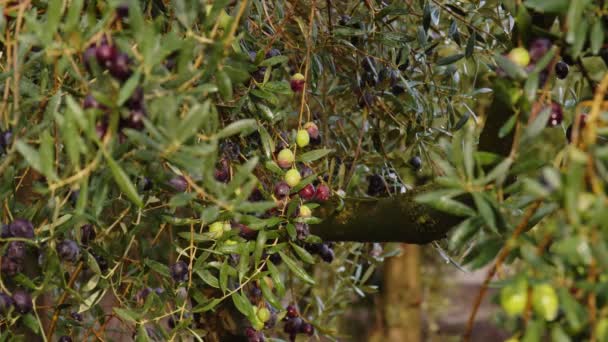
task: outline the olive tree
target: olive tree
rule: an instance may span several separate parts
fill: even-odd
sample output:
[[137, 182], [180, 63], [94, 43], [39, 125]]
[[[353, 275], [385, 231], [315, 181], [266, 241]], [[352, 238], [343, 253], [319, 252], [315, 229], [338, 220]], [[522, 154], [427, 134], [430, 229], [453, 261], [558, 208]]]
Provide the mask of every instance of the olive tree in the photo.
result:
[[392, 252], [375, 250], [369, 242], [432, 243], [470, 270], [491, 264], [462, 336], [468, 340], [479, 304], [490, 285], [500, 287], [501, 321], [517, 340], [604, 340], [608, 338], [608, 236], [605, 187], [608, 180], [605, 99], [607, 87], [603, 2], [584, 0], [389, 1], [243, 0], [195, 1], [27, 0], [3, 2], [0, 41], [0, 200], [2, 204], [0, 307], [3, 340], [24, 336], [64, 341], [100, 338], [150, 340], [226, 340], [236, 338], [254, 341], [338, 336], [337, 320], [351, 300], [377, 289], [368, 282], [377, 267]]

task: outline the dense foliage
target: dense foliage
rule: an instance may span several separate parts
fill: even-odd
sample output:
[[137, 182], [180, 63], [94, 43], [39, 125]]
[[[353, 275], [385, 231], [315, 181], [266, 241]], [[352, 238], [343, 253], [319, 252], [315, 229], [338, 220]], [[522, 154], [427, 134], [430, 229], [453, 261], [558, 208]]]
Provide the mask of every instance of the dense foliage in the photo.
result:
[[[376, 289], [367, 283], [381, 261], [395, 252], [362, 243], [324, 241], [312, 232], [322, 205], [339, 209], [353, 197], [391, 197], [398, 202], [401, 193], [435, 183], [416, 198], [418, 203], [460, 218], [461, 223], [441, 243], [463, 266], [473, 269], [495, 262], [489, 277], [499, 274], [502, 324], [518, 338], [533, 342], [545, 335], [557, 340], [608, 339], [608, 234], [605, 191], [608, 180], [604, 95], [608, 87], [604, 38], [604, 2], [586, 0], [390, 1], [284, 1], [280, 0], [144, 1], [4, 1], [0, 23], [0, 199], [2, 207], [0, 302], [2, 338], [39, 335], [46, 340], [79, 341], [95, 337], [147, 340], [203, 339], [213, 341], [239, 337], [251, 341], [339, 335], [337, 320], [351, 301]], [[501, 272], [505, 263], [518, 272]]]

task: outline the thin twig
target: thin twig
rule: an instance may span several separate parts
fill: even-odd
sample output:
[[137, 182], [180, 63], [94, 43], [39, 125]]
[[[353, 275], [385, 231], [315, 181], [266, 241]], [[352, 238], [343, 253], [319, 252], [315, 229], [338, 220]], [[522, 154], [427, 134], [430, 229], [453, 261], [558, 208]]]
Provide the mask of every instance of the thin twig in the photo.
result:
[[[60, 311], [60, 308], [67, 298], [69, 292], [66, 289], [63, 293], [58, 303], [57, 303], [55, 311], [53, 315], [49, 330], [47, 334], [47, 340], [51, 340], [56, 327], [56, 326]], [[81, 260], [77, 266], [75, 271], [72, 274], [67, 285], [67, 288], [71, 288], [76, 280], [81, 271], [83, 267], [83, 263]]]
[[530, 219], [538, 209], [542, 203], [539, 199], [530, 207], [513, 233], [499, 254], [493, 267], [489, 270], [476, 298], [470, 315], [468, 321], [466, 329], [463, 335], [463, 339], [465, 342], [470, 340], [475, 320], [476, 315], [488, 288], [490, 282], [496, 273], [497, 270], [508, 256], [512, 250], [512, 246], [514, 246], [518, 237], [526, 228]]

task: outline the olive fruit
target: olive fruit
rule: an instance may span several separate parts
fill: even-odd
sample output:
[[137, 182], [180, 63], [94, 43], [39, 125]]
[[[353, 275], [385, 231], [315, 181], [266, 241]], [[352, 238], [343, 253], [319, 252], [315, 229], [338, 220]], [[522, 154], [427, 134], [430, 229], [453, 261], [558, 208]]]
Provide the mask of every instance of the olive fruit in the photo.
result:
[[12, 298], [14, 306], [17, 312], [21, 314], [25, 314], [30, 312], [33, 308], [33, 303], [30, 294], [20, 289], [13, 292]]
[[59, 256], [63, 261], [68, 261], [73, 262], [77, 260], [80, 254], [80, 249], [78, 245], [75, 241], [66, 239], [57, 244], [56, 249]]
[[297, 73], [291, 76], [290, 83], [291, 89], [295, 92], [301, 92], [304, 88], [305, 80], [305, 76], [300, 73]]
[[286, 172], [284, 179], [285, 177], [285, 182], [291, 187], [293, 187], [297, 185], [301, 180], [301, 176], [298, 170], [296, 169], [291, 169]]
[[515, 316], [519, 315], [523, 313], [525, 309], [527, 301], [527, 282], [523, 281], [516, 282], [518, 283], [508, 285], [503, 288], [500, 293], [500, 303], [504, 311], [510, 316]]
[[283, 198], [289, 195], [290, 191], [290, 187], [286, 182], [282, 181], [276, 184], [274, 189], [274, 193], [277, 198]]
[[556, 77], [560, 79], [564, 79], [568, 76], [569, 70], [568, 64], [562, 61], [556, 63], [555, 68]]
[[188, 266], [185, 262], [181, 260], [171, 266], [170, 269], [170, 273], [172, 278], [177, 282], [184, 282], [188, 280], [189, 271], [188, 270]]
[[296, 142], [298, 146], [302, 148], [308, 146], [310, 142], [310, 136], [307, 130], [303, 129], [301, 130], [299, 130], [296, 135]]
[[312, 200], [315, 196], [316, 192], [315, 188], [313, 184], [307, 184], [305, 187], [300, 190], [298, 194], [299, 194], [300, 198], [301, 198], [306, 201]]
[[529, 52], [525, 48], [519, 47], [518, 47], [511, 50], [508, 55], [509, 59], [516, 64], [522, 67], [526, 67], [530, 62], [530, 56]]
[[284, 169], [290, 168], [295, 160], [295, 157], [293, 153], [290, 149], [286, 148], [284, 148], [278, 153], [277, 158], [277, 162], [280, 167]]
[[543, 318], [548, 321], [552, 321], [557, 317], [559, 306], [559, 302], [557, 294], [555, 290], [551, 285], [547, 284], [541, 284], [533, 287], [532, 296], [532, 305], [534, 310], [537, 314]]

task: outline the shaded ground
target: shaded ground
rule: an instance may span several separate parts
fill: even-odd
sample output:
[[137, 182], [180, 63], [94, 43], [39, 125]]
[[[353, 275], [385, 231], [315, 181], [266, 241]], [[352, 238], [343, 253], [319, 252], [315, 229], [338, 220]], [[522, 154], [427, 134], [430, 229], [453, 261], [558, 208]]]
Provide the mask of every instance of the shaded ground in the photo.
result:
[[[428, 340], [431, 341], [444, 341], [454, 339], [459, 340], [467, 325], [468, 318], [472, 309], [472, 305], [479, 291], [479, 289], [487, 273], [486, 268], [467, 274], [454, 270], [452, 275], [454, 280], [449, 297], [449, 304], [444, 313], [440, 315], [437, 320], [438, 328], [437, 334]], [[508, 336], [505, 332], [498, 329], [491, 318], [498, 308], [496, 304], [492, 303], [490, 299], [494, 296], [495, 291], [490, 289], [487, 293], [477, 314], [472, 337], [472, 341], [477, 341], [481, 342], [490, 341], [504, 341]]]

